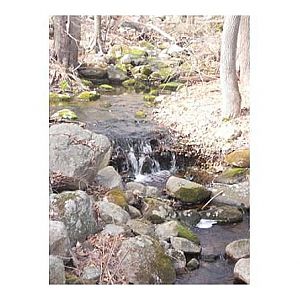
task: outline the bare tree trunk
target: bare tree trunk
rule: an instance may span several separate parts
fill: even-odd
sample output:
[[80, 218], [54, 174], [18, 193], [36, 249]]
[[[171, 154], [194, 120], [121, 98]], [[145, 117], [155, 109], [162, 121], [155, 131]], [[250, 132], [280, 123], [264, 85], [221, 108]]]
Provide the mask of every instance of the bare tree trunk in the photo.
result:
[[238, 85], [236, 70], [236, 57], [237, 39], [239, 27], [240, 20], [240, 16], [226, 16], [224, 22], [222, 38], [221, 51], [220, 71], [221, 87], [223, 100], [222, 117], [228, 119], [237, 117], [240, 113], [241, 107], [241, 98]]
[[98, 53], [103, 53], [102, 50], [102, 44], [101, 27], [101, 16], [99, 15], [95, 15], [94, 18], [94, 30], [95, 48], [95, 52]]
[[66, 68], [71, 67], [69, 66], [76, 67], [78, 64], [78, 50], [80, 39], [81, 30], [80, 23], [80, 16], [66, 16], [54, 16], [54, 45], [58, 63], [62, 64]]
[[241, 16], [237, 44], [237, 58], [236, 65], [237, 71], [239, 74], [240, 82], [244, 85], [248, 86], [249, 85], [250, 77], [250, 16]]

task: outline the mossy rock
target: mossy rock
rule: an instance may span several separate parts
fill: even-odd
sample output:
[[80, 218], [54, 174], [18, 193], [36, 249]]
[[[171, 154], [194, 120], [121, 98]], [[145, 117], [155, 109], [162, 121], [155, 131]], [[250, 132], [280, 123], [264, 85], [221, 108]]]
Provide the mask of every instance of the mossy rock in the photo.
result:
[[141, 111], [136, 111], [135, 116], [137, 118], [141, 118], [139, 119], [146, 118], [147, 115], [144, 111], [140, 110]]
[[155, 46], [149, 42], [145, 40], [143, 40], [139, 42], [139, 46], [145, 48], [149, 50], [154, 50], [155, 48]]
[[91, 87], [93, 86], [93, 83], [89, 80], [85, 79], [81, 79], [81, 82], [84, 86]]
[[142, 92], [146, 92], [149, 88], [146, 84], [140, 81], [136, 81], [135, 85], [134, 86], [134, 90], [138, 93], [144, 91]]
[[149, 76], [152, 72], [151, 66], [147, 65], [143, 65], [142, 67], [141, 65], [140, 72], [140, 73], [146, 76]]
[[248, 149], [239, 149], [230, 153], [225, 156], [225, 162], [233, 166], [238, 167], [245, 168], [249, 168], [250, 166], [250, 150]]
[[84, 91], [82, 92], [78, 95], [78, 97], [79, 99], [87, 101], [91, 101], [96, 100], [100, 98], [100, 94], [99, 94], [95, 91]]
[[177, 227], [178, 233], [178, 237], [186, 238], [187, 239], [197, 244], [200, 244], [200, 241], [197, 235], [194, 233], [187, 227], [183, 225], [178, 222]]
[[247, 179], [247, 175], [249, 175], [249, 169], [247, 168], [241, 168], [235, 167], [237, 168], [229, 168], [223, 171], [222, 174], [221, 174], [214, 179], [215, 184], [216, 183], [233, 184], [243, 181]]
[[50, 92], [49, 95], [49, 99], [52, 101], [69, 101], [71, 98], [72, 97], [68, 94], [61, 94]]
[[158, 89], [150, 89], [149, 95], [158, 96], [159, 94], [159, 93]]
[[112, 86], [108, 84], [102, 84], [98, 87], [102, 90], [105, 91], [113, 91], [115, 88]]
[[130, 54], [134, 56], [134, 57], [138, 57], [147, 56], [147, 52], [144, 49], [136, 47], [131, 47], [133, 48], [129, 48], [125, 51], [128, 52], [124, 54]]
[[163, 90], [178, 91], [180, 89], [184, 86], [184, 84], [176, 82], [170, 82], [166, 83], [163, 83], [159, 85], [159, 88]]
[[146, 82], [148, 81], [148, 77], [146, 75], [139, 73], [138, 73], [134, 75], [133, 76], [136, 81]]
[[127, 88], [128, 87], [133, 87], [135, 85], [136, 81], [135, 79], [131, 78], [129, 79], [128, 79], [122, 82], [122, 85]]
[[116, 63], [116, 68], [120, 70], [125, 73], [127, 73], [127, 71], [129, 64], [125, 64], [119, 63], [117, 65]]
[[65, 272], [66, 285], [67, 284], [83, 284], [83, 283], [82, 279], [78, 276], [77, 276], [74, 274], [67, 272]]
[[146, 94], [143, 96], [143, 100], [146, 101], [153, 102], [155, 100], [156, 96], [148, 94]]
[[64, 119], [69, 120], [74, 120], [78, 119], [78, 117], [74, 112], [69, 109], [63, 109], [58, 111], [51, 116], [51, 119], [58, 120]]
[[125, 209], [126, 208], [127, 210], [128, 206], [128, 202], [127, 204], [125, 193], [120, 189], [118, 188], [114, 188], [112, 189], [105, 194], [107, 195], [105, 195], [109, 202], [111, 202]]

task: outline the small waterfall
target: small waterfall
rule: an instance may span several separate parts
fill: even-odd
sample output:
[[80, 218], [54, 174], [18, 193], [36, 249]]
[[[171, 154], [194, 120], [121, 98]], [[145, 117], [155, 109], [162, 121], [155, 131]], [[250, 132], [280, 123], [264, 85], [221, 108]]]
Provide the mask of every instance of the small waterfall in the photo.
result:
[[175, 153], [171, 153], [171, 151], [163, 151], [159, 148], [160, 142], [156, 139], [150, 139], [146, 140], [138, 139], [123, 139], [114, 141], [114, 149], [111, 161], [111, 163], [119, 173], [140, 182], [145, 182], [161, 181], [156, 177], [161, 177], [162, 181], [170, 176], [170, 174], [176, 170], [176, 160]]

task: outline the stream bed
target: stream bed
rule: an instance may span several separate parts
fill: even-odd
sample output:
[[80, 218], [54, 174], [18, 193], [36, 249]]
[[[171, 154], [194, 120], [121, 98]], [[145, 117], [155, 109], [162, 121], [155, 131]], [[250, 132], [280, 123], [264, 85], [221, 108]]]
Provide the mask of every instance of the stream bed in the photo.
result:
[[[50, 115], [63, 108], [69, 108], [77, 114], [78, 120], [87, 124], [87, 128], [94, 132], [104, 134], [111, 140], [114, 147], [111, 163], [119, 173], [125, 181], [138, 181], [151, 186], [155, 186], [162, 189], [167, 179], [179, 169], [184, 168], [181, 161], [172, 151], [155, 151], [163, 143], [168, 143], [171, 139], [170, 133], [167, 129], [157, 125], [150, 118], [153, 108], [145, 107], [142, 94], [133, 93], [124, 93], [124, 89], [112, 95], [102, 95], [100, 100], [88, 102], [75, 101], [54, 103], [50, 103]], [[249, 238], [250, 234], [249, 225], [249, 216], [246, 212], [241, 223], [222, 225], [214, 225], [210, 228], [200, 229], [195, 227], [191, 229], [198, 235], [201, 242], [202, 250], [200, 257], [200, 265], [198, 269], [178, 276], [175, 284], [230, 284], [234, 283], [233, 273], [234, 263], [225, 258], [225, 246], [235, 240]], [[135, 117], [135, 111], [142, 110], [148, 115], [145, 119], [139, 119]]]

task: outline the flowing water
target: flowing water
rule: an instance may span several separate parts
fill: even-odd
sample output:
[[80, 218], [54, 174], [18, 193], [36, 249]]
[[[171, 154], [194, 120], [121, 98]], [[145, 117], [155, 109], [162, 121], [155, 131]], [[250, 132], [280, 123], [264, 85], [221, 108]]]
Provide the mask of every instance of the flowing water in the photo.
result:
[[[149, 117], [152, 113], [152, 109], [145, 107], [142, 95], [134, 93], [125, 93], [123, 89], [119, 93], [112, 95], [102, 95], [100, 100], [88, 102], [71, 101], [66, 103], [57, 103], [50, 106], [50, 115], [63, 108], [71, 109], [76, 113], [80, 121], [87, 123], [87, 128], [97, 133], [105, 134], [112, 142], [114, 148], [110, 164], [118, 171], [125, 181], [136, 181], [162, 189], [165, 185], [167, 179], [179, 169], [183, 169], [194, 163], [185, 156], [181, 157], [164, 146], [171, 142], [171, 136], [169, 131], [152, 122], [150, 118], [142, 119], [135, 118], [135, 112], [139, 110], [145, 111]], [[241, 238], [249, 238], [249, 218], [245, 214], [243, 222], [237, 224], [223, 225], [215, 225], [211, 228], [205, 229], [193, 228], [193, 230], [200, 238], [202, 249], [200, 260], [200, 266], [197, 270], [178, 276], [176, 284], [233, 284], [233, 272], [234, 264], [224, 257], [225, 248], [228, 243]]]

